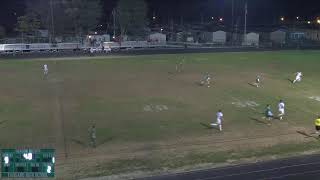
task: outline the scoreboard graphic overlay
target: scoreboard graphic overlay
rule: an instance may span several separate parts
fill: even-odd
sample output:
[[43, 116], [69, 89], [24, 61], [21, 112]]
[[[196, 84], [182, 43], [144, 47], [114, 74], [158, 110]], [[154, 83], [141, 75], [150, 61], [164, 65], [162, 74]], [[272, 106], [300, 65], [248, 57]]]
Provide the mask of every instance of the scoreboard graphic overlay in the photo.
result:
[[36, 150], [28, 149], [1, 149], [1, 175], [0, 177], [5, 178], [50, 178], [55, 176], [55, 155], [54, 157], [55, 149], [34, 149]]

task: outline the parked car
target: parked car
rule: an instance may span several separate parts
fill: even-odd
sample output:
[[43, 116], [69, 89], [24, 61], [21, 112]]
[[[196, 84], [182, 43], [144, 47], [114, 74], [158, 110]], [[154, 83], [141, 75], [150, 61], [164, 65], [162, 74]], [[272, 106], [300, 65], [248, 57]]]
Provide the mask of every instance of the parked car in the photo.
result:
[[106, 48], [96, 47], [92, 47], [89, 49], [90, 53], [110, 53], [111, 52], [111, 48]]

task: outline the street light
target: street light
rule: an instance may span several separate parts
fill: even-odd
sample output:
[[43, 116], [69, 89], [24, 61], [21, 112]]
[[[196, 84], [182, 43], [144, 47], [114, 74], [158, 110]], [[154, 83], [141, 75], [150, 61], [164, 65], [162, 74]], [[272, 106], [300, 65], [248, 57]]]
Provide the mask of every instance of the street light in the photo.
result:
[[311, 21], [307, 21], [308, 24], [311, 24]]
[[286, 19], [283, 17], [281, 17], [280, 20], [283, 21]]
[[296, 18], [298, 21], [300, 17], [298, 16]]
[[317, 23], [320, 24], [320, 19], [317, 19]]
[[222, 17], [218, 19], [220, 20], [218, 21], [223, 22], [223, 18]]

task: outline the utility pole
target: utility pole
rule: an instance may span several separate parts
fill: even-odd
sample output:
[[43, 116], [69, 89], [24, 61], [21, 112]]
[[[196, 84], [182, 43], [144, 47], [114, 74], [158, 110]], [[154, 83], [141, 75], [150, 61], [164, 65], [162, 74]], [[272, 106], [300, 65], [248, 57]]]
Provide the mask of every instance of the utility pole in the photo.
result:
[[113, 18], [113, 39], [115, 39], [116, 35], [116, 29], [115, 31], [116, 21], [116, 13], [114, 8], [112, 12]]
[[174, 27], [174, 22], [172, 18], [171, 17], [170, 24], [170, 32], [171, 30], [170, 35], [170, 41], [173, 41]]
[[246, 46], [247, 44], [247, 16], [248, 12], [247, 1], [245, 3], [245, 18], [244, 33], [244, 42]]
[[203, 26], [204, 22], [204, 17], [203, 13], [200, 14], [201, 18], [201, 23]]
[[51, 38], [50, 42], [51, 41], [50, 43], [52, 43], [52, 40], [54, 40], [55, 34], [54, 19], [54, 13], [53, 2], [54, 1], [50, 0], [50, 6], [51, 16], [51, 20], [52, 34], [50, 40]]
[[232, 40], [231, 38], [232, 42], [232, 45], [234, 45], [234, 0], [232, 0], [232, 14], [231, 29], [231, 34]]

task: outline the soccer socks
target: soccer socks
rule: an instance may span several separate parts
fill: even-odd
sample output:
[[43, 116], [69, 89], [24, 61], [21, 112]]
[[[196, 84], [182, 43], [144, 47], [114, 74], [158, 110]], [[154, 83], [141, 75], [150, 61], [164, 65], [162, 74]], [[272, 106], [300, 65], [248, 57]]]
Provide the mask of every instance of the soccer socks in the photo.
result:
[[211, 125], [210, 123], [211, 127], [218, 126], [219, 127], [219, 131], [222, 131], [222, 125], [221, 124], [211, 123]]

